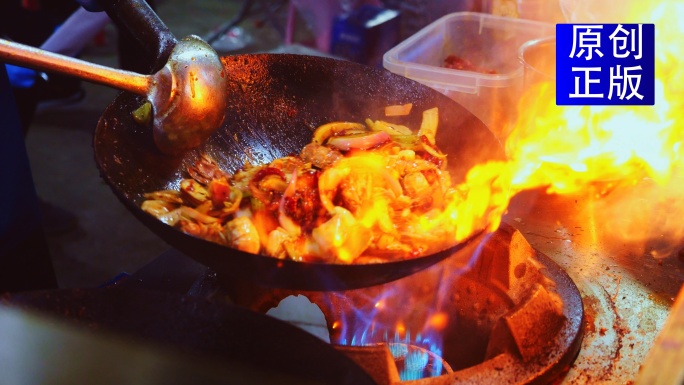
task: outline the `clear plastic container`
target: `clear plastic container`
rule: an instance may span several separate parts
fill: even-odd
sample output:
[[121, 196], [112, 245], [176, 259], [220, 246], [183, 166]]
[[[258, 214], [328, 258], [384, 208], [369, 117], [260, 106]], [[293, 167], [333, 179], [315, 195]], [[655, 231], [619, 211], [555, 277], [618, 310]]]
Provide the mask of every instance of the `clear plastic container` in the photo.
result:
[[541, 82], [554, 82], [556, 74], [556, 37], [547, 37], [534, 40], [524, 43], [519, 52], [519, 58], [523, 64], [524, 68], [524, 86], [528, 87]]
[[560, 6], [559, 1], [545, 0], [517, 0], [517, 6], [519, 17], [523, 19], [527, 19], [552, 23], [564, 23], [565, 19]]
[[[502, 140], [507, 136], [515, 122], [518, 100], [523, 90], [523, 66], [518, 57], [521, 46], [528, 41], [555, 35], [555, 24], [496, 16], [482, 13], [460, 12], [443, 16], [385, 53], [383, 60], [384, 67], [388, 70], [424, 84], [448, 96], [475, 114]], [[469, 62], [477, 70], [461, 70], [444, 68], [445, 59], [451, 54]], [[486, 69], [495, 73], [483, 73]]]

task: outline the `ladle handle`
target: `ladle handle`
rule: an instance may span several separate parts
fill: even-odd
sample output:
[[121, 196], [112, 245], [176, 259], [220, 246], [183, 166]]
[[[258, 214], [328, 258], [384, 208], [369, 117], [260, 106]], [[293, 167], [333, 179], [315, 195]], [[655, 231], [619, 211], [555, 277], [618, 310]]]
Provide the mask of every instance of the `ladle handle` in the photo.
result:
[[118, 27], [127, 31], [146, 49], [151, 56], [150, 58], [151, 69], [150, 73], [154, 73], [161, 69], [167, 62], [173, 49], [178, 41], [174, 35], [162, 21], [145, 0], [99, 0], [98, 3], [117, 26]]
[[115, 69], [74, 58], [54, 53], [30, 46], [6, 40], [0, 38], [0, 61], [41, 70], [50, 71], [72, 76], [85, 80], [146, 96], [151, 88], [153, 80], [151, 76], [138, 74], [133, 72]]

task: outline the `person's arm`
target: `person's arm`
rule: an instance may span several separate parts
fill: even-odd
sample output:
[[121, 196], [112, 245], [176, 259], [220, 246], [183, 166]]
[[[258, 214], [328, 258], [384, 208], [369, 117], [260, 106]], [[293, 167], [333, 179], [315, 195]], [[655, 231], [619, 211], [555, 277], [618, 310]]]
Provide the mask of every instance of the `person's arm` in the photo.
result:
[[92, 13], [82, 7], [76, 10], [39, 48], [52, 52], [73, 57], [77, 56], [85, 47], [110, 20], [106, 13], [102, 12]]

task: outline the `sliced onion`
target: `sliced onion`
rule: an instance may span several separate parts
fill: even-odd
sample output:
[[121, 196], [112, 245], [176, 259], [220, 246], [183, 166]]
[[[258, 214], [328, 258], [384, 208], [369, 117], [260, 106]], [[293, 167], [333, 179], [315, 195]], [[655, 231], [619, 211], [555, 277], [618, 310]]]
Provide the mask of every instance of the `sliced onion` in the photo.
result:
[[205, 224], [209, 224], [213, 223], [218, 222], [218, 219], [202, 213], [190, 207], [186, 206], [182, 206], [177, 210], [180, 210], [180, 216]]
[[404, 116], [409, 114], [412, 108], [412, 103], [406, 103], [408, 104], [398, 105], [394, 105], [386, 106], [385, 109], [385, 115], [388, 116]]
[[227, 215], [235, 213], [240, 207], [241, 202], [243, 197], [243, 192], [237, 189], [232, 189], [229, 195], [229, 200], [223, 202], [224, 207], [221, 209], [222, 214]]
[[363, 150], [372, 148], [391, 140], [390, 135], [383, 131], [376, 131], [378, 132], [373, 132], [361, 134], [345, 136], [337, 136], [329, 139], [328, 144], [343, 151], [348, 151], [352, 149], [356, 149]]
[[181, 211], [180, 209], [176, 209], [156, 217], [162, 222], [166, 224], [171, 226], [175, 226], [177, 224], [181, 217]]
[[349, 130], [365, 130], [366, 128], [364, 125], [356, 122], [332, 122], [320, 126], [315, 130], [313, 135], [312, 142], [318, 144], [323, 144], [326, 139], [338, 133]]
[[387, 122], [381, 120], [371, 121], [370, 119], [366, 119], [366, 123], [371, 130], [376, 131], [384, 131], [393, 136], [398, 135], [414, 135], [411, 129], [403, 125], [395, 124]]
[[158, 218], [178, 208], [178, 204], [171, 203], [160, 200], [153, 200], [145, 200], [141, 205], [141, 209], [146, 212]]
[[402, 150], [410, 150], [414, 151], [422, 149], [422, 146], [420, 142], [420, 138], [415, 135], [396, 135], [391, 137], [394, 143], [400, 146]]
[[435, 144], [439, 118], [438, 108], [435, 107], [424, 111], [422, 118], [421, 126], [418, 132], [418, 136], [424, 136], [428, 139], [430, 144], [434, 146]]
[[182, 204], [183, 202], [180, 191], [174, 190], [161, 190], [155, 192], [147, 193], [143, 195], [147, 200], [157, 200], [170, 203], [178, 204]]
[[421, 135], [420, 138], [421, 144], [423, 145], [423, 149], [428, 153], [434, 157], [440, 160], [446, 159], [447, 155], [440, 152], [439, 150], [434, 144], [430, 143], [430, 141], [428, 137], [424, 135]]

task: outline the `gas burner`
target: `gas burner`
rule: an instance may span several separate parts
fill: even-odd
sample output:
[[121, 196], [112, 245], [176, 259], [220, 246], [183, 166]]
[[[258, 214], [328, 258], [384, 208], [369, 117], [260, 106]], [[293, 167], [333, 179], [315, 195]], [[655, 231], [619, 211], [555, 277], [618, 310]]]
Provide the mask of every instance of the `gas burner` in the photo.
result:
[[[286, 297], [304, 295], [322, 310], [332, 343], [366, 370], [379, 383], [391, 383], [417, 378], [386, 363], [391, 355], [396, 361], [408, 356], [395, 352], [400, 346], [429, 351], [430, 355], [416, 354], [412, 360], [440, 368], [422, 383], [477, 383], [518, 384], [551, 382], [569, 369], [580, 348], [583, 332], [583, 306], [579, 291], [567, 274], [552, 260], [532, 247], [519, 232], [509, 225], [503, 223], [498, 230], [437, 265], [410, 276], [387, 284], [361, 289], [338, 292], [320, 292], [274, 289], [234, 280], [224, 280], [212, 274], [206, 275], [200, 284], [202, 295], [221, 293], [237, 304], [262, 313], [277, 306]], [[443, 359], [449, 370], [441, 370], [439, 357]]]

